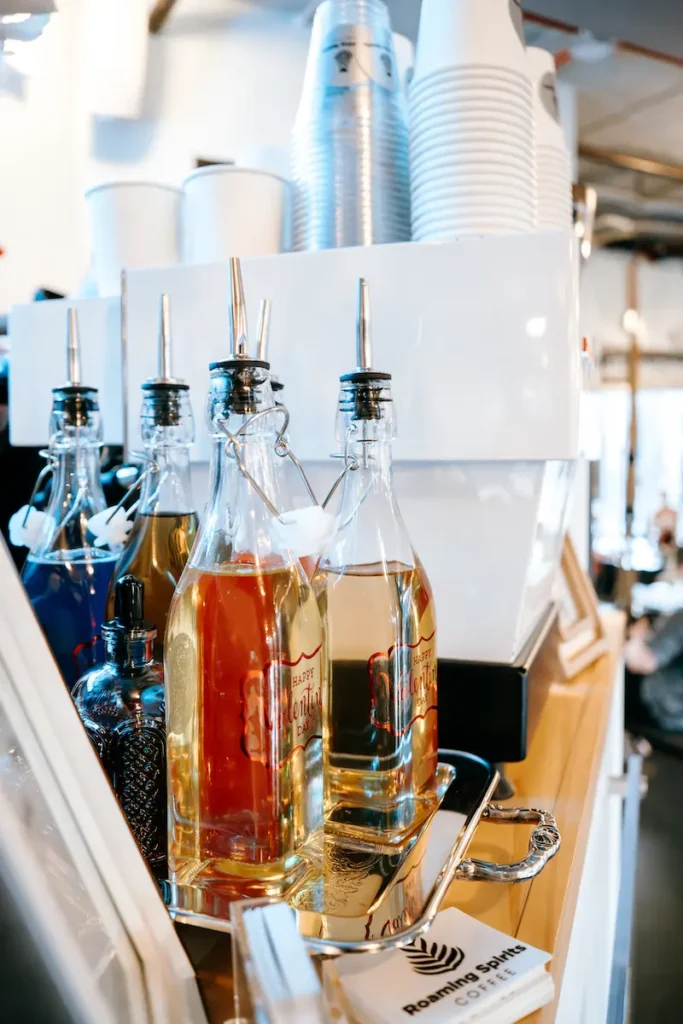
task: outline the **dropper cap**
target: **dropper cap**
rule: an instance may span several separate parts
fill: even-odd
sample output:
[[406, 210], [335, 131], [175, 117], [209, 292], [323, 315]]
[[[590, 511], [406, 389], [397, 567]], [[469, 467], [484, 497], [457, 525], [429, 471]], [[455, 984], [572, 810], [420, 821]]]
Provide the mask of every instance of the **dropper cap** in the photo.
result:
[[115, 587], [115, 615], [116, 625], [127, 632], [141, 631], [148, 632], [155, 629], [154, 625], [144, 620], [144, 595], [145, 587], [143, 581], [131, 574], [126, 574], [117, 581]]

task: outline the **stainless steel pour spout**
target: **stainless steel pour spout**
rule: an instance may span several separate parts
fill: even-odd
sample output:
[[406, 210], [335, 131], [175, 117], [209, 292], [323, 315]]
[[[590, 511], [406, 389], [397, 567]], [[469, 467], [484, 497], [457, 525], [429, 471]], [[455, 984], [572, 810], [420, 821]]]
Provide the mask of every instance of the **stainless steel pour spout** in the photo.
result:
[[147, 380], [143, 387], [151, 385], [175, 385], [185, 387], [184, 381], [174, 377], [172, 371], [172, 347], [170, 315], [170, 300], [168, 294], [163, 293], [160, 298], [159, 330], [158, 341], [158, 359], [157, 376]]
[[370, 323], [370, 313], [368, 281], [360, 277], [359, 282], [357, 317], [357, 370], [368, 370], [372, 368], [372, 349]]
[[67, 383], [70, 385], [78, 385], [82, 384], [81, 375], [80, 340], [77, 309], [73, 307], [69, 307], [67, 313]]
[[270, 329], [271, 303], [271, 299], [263, 299], [260, 304], [259, 317], [257, 333], [257, 350], [256, 357], [258, 360], [267, 361], [268, 357], [268, 348]]
[[169, 305], [169, 298], [167, 294], [162, 294], [160, 306], [159, 343], [158, 362], [158, 378], [162, 383], [172, 379], [171, 362], [170, 308]]
[[229, 312], [230, 334], [230, 353], [232, 358], [248, 358], [248, 333], [246, 309], [240, 259], [236, 257], [232, 257], [229, 264], [230, 268], [230, 307]]

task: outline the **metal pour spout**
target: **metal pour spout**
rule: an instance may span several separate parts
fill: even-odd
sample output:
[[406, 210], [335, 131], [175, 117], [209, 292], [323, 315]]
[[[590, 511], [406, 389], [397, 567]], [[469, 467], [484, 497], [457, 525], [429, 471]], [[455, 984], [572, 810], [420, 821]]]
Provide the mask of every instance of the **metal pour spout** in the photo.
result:
[[246, 309], [240, 259], [233, 256], [230, 260], [230, 306], [229, 313], [230, 335], [230, 353], [232, 358], [247, 358], [248, 336]]
[[271, 308], [271, 299], [263, 299], [260, 304], [259, 317], [257, 333], [257, 350], [256, 357], [258, 360], [267, 361], [268, 357], [268, 348], [270, 328]]
[[78, 385], [82, 384], [81, 375], [80, 340], [77, 309], [73, 307], [69, 307], [67, 313], [67, 383], [70, 385]]
[[159, 348], [158, 355], [158, 379], [163, 382], [172, 380], [171, 353], [170, 314], [169, 297], [167, 294], [162, 294], [160, 304]]
[[372, 368], [372, 349], [370, 323], [369, 292], [367, 279], [359, 278], [357, 320], [357, 369], [362, 370], [368, 370]]

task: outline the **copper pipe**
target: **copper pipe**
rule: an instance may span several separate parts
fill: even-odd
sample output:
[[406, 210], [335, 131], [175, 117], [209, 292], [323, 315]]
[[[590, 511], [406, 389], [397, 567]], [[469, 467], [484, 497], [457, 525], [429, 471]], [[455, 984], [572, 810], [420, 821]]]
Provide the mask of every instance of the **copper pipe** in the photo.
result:
[[[615, 46], [617, 50], [657, 61], [657, 62], [670, 64], [679, 68], [683, 68], [683, 58], [626, 41], [615, 40]], [[524, 12], [524, 20], [532, 24], [574, 35], [578, 35], [580, 30], [578, 26], [568, 24], [559, 20], [530, 12]]]
[[601, 149], [586, 143], [580, 143], [579, 148], [579, 156], [602, 163], [683, 183], [683, 166], [667, 163], [647, 157]]
[[149, 32], [152, 34], [158, 34], [162, 30], [172, 11], [176, 4], [176, 0], [157, 0], [149, 15]]

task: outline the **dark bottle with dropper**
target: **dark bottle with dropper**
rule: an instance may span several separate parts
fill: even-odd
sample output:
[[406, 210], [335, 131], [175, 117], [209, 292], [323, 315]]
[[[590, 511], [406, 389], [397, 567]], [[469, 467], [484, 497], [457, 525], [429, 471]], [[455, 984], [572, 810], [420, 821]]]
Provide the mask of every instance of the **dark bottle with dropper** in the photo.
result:
[[105, 650], [105, 664], [89, 672], [79, 680], [73, 692], [73, 699], [90, 738], [94, 745], [138, 844], [152, 871], [159, 878], [165, 877], [167, 853], [166, 826], [166, 763], [165, 694], [159, 666], [153, 661], [153, 643], [156, 636], [156, 627], [144, 619], [144, 583], [133, 575], [126, 575], [117, 582], [115, 592], [116, 616], [102, 627]]

